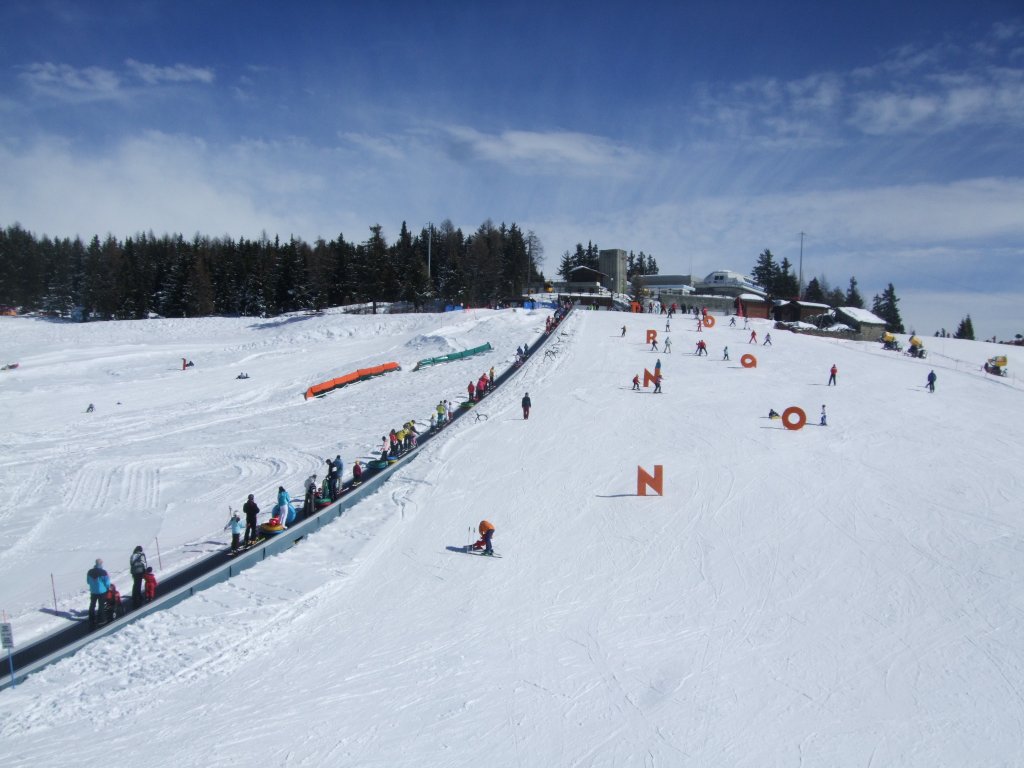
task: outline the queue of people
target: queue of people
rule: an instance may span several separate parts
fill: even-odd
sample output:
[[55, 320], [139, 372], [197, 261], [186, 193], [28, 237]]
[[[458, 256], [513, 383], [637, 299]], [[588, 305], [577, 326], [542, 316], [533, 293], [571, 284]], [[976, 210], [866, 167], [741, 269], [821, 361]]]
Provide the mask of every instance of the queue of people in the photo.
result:
[[[104, 566], [103, 558], [97, 558], [85, 576], [90, 596], [88, 619], [90, 627], [97, 627], [121, 616], [126, 612], [119, 593]], [[323, 483], [318, 486], [316, 473], [305, 481], [304, 515], [308, 517], [315, 513], [318, 500], [336, 500], [344, 490], [342, 479], [344, 464], [339, 453], [333, 460], [325, 459], [326, 471]], [[231, 531], [230, 552], [234, 554], [262, 540], [258, 519], [260, 508], [253, 494], [249, 494], [241, 509], [245, 517], [233, 512], [224, 528]], [[152, 567], [148, 564], [143, 546], [135, 547], [129, 558], [129, 571], [133, 580], [131, 608], [135, 610], [156, 598], [158, 583]], [[399, 428], [382, 437], [380, 460], [390, 462], [416, 447], [420, 432], [414, 419], [410, 419]], [[289, 494], [281, 485], [273, 514], [283, 531], [292, 523], [297, 515]], [[452, 422], [454, 415], [451, 400], [441, 399], [430, 414], [430, 430], [435, 431]], [[470, 401], [477, 401], [495, 386], [495, 371], [493, 366], [468, 386]], [[545, 333], [551, 333], [567, 313], [569, 307], [561, 307], [545, 324]], [[361, 483], [364, 469], [360, 462], [355, 460], [352, 470], [352, 486]], [[529, 354], [529, 344], [517, 348], [515, 362], [520, 365]], [[524, 420], [529, 418], [531, 402], [527, 392], [522, 401]], [[183, 359], [183, 368], [192, 367], [192, 362]]]

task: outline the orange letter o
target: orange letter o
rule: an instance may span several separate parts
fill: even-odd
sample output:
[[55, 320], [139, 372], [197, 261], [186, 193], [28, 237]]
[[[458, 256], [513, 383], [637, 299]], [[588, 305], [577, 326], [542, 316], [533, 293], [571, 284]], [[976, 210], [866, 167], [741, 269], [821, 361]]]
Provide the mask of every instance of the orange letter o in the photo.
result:
[[751, 354], [744, 354], [740, 359], [742, 367], [747, 368], [753, 368], [757, 366], [757, 361], [756, 357]]
[[[807, 418], [805, 412], [800, 408], [795, 406], [791, 406], [784, 411], [782, 415], [782, 421], [785, 428], [789, 430], [798, 430], [805, 426]], [[793, 417], [797, 418], [795, 422], [791, 423]]]
[[716, 322], [713, 316], [709, 315], [705, 315], [703, 319], [703, 323], [704, 327], [708, 328], [712, 328], [715, 326]]

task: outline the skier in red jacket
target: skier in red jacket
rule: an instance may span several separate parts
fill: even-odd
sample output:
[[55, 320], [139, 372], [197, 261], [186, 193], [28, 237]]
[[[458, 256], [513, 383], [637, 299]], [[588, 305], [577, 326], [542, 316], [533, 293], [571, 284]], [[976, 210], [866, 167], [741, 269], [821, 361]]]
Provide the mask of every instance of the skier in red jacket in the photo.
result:
[[156, 591], [158, 583], [152, 567], [147, 567], [147, 570], [144, 576], [144, 582], [145, 602], [151, 602], [155, 597]]

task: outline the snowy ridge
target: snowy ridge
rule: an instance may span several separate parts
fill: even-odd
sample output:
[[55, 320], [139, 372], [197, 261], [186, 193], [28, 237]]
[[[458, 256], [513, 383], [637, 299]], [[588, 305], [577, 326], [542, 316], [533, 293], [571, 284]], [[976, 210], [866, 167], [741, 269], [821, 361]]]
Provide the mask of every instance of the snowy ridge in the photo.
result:
[[[966, 362], [960, 371], [884, 351], [878, 345], [773, 332], [773, 347], [751, 346], [740, 329], [675, 330], [672, 355], [661, 354], [665, 394], [631, 393], [628, 380], [659, 359], [642, 337], [662, 319], [579, 311], [562, 324], [546, 350], [375, 494], [309, 541], [169, 611], [140, 621], [0, 695], [0, 756], [13, 765], [63, 765], [69, 749], [86, 767], [124, 762], [144, 744], [146, 764], [161, 766], [237, 765], [469, 766], [485, 760], [496, 766], [744, 765], [901, 766], [1015, 765], [1024, 761], [1023, 589], [1018, 435], [1024, 401], [1013, 379], [994, 386], [965, 364], [994, 354], [995, 345], [934, 339], [928, 353]], [[466, 383], [543, 328], [544, 313], [478, 313], [476, 333], [496, 346], [487, 356], [341, 390], [320, 401], [296, 405], [291, 379], [323, 364], [283, 337], [279, 353], [288, 366], [271, 366], [241, 384], [259, 394], [252, 418], [223, 423], [210, 416], [238, 390], [219, 378], [238, 363], [220, 350], [255, 331], [241, 328], [202, 343], [201, 365], [147, 391], [194, 429], [164, 434], [165, 421], [146, 439], [143, 418], [116, 421], [136, 439], [121, 449], [112, 431], [90, 460], [123, 458], [105, 494], [111, 507], [134, 497], [149, 505], [146, 468], [160, 465], [158, 502], [139, 519], [104, 522], [102, 508], [42, 507], [39, 541], [65, 548], [70, 580], [80, 581], [104, 535], [126, 559], [142, 524], [186, 542], [225, 541], [219, 504], [240, 503], [238, 485], [299, 481], [341, 442], [345, 460], [372, 447], [380, 425], [425, 417], [440, 396], [460, 401]], [[8, 540], [0, 554], [2, 604], [22, 604], [15, 633], [46, 594], [41, 548], [29, 557]], [[0, 469], [0, 481], [58, 466], [59, 441], [39, 449], [31, 436], [59, 405], [25, 390], [24, 414], [1, 402], [14, 435], [36, 459]], [[500, 562], [451, 554], [483, 516], [495, 523]], [[786, 432], [766, 412], [800, 404], [815, 425], [824, 402], [830, 425]], [[392, 343], [435, 334], [449, 316], [401, 316]], [[665, 468], [665, 497], [635, 497], [637, 466]], [[368, 354], [359, 335], [336, 334], [338, 360]], [[63, 535], [83, 515], [97, 522], [74, 531], [91, 543]], [[743, 370], [736, 361], [746, 351], [758, 355], [758, 368]], [[940, 376], [934, 396], [921, 387], [933, 366]], [[518, 409], [524, 390], [534, 401], [529, 422]], [[698, 337], [707, 340], [709, 357], [688, 355]], [[66, 472], [76, 477], [84, 461], [71, 450]], [[73, 374], [69, 386], [94, 387], [89, 375]], [[253, 728], [288, 734], [288, 738], [254, 738]], [[315, 322], [357, 323], [365, 318], [328, 316]], [[834, 362], [840, 385], [824, 386]], [[106, 324], [115, 347], [119, 324]]]

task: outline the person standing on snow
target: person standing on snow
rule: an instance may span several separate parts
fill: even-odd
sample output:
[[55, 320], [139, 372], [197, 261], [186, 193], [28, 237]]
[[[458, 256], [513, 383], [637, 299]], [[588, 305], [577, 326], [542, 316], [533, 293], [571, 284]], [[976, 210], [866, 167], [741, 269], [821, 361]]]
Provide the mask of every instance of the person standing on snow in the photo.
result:
[[834, 363], [830, 370], [830, 377], [827, 386], [837, 385], [836, 380], [837, 373], [838, 371], [837, 367]]
[[627, 326], [623, 325], [621, 331], [621, 337], [624, 337], [626, 332], [626, 327]]
[[532, 404], [528, 391], [522, 399], [521, 404], [523, 410], [523, 414], [524, 420], [528, 420]]
[[756, 330], [752, 330], [751, 333], [750, 338], [748, 343], [752, 344], [756, 344], [757, 340]]
[[495, 532], [495, 526], [486, 520], [482, 520], [479, 525], [478, 529], [481, 536], [481, 539], [473, 545], [474, 549], [484, 548], [483, 555], [494, 555], [492, 543], [492, 539]]
[[145, 600], [147, 603], [155, 599], [156, 591], [158, 584], [152, 567], [147, 567], [146, 573], [144, 577], [145, 587]]
[[633, 377], [632, 382], [632, 390], [640, 391], [640, 379], [638, 374]]
[[823, 403], [821, 410], [819, 426], [827, 426], [827, 421], [826, 408]]
[[467, 389], [469, 402], [471, 403], [475, 401], [475, 390], [473, 382], [469, 382]]
[[935, 382], [937, 377], [934, 371], [935, 370], [931, 370], [927, 378], [927, 387], [930, 393], [934, 393], [935, 389]]
[[233, 513], [224, 529], [230, 529], [232, 534], [231, 545], [231, 551], [236, 552], [240, 546], [243, 529], [243, 525], [239, 516], [237, 513]]
[[659, 351], [658, 349], [657, 340], [653, 338], [652, 343], [651, 350], [649, 351]]
[[145, 573], [148, 566], [146, 556], [141, 545], [135, 547], [130, 558], [130, 570], [133, 580], [132, 603], [134, 608], [138, 608], [142, 605], [144, 580]]
[[664, 346], [664, 350], [667, 354], [671, 352], [671, 342], [669, 337], [665, 338]]
[[306, 479], [304, 484], [305, 490], [305, 494], [303, 508], [303, 517], [306, 518], [312, 515], [314, 508], [314, 501], [317, 485], [317, 475], [314, 473]]
[[654, 379], [655, 387], [653, 393], [662, 393], [661, 386], [662, 379], [662, 375], [658, 369], [655, 374]]
[[341, 490], [344, 465], [339, 453], [333, 462], [332, 487], [332, 499], [337, 499]]
[[[283, 486], [279, 486], [276, 510], [280, 525], [287, 529], [289, 521], [293, 519], [295, 514], [295, 510], [291, 502], [290, 496]], [[315, 474], [313, 477], [315, 486]]]
[[728, 348], [729, 347], [725, 346], [723, 352], [723, 359], [724, 361], [728, 361], [730, 359], [729, 356]]
[[242, 508], [246, 516], [246, 526], [244, 534], [244, 544], [248, 545], [256, 540], [258, 536], [257, 517], [260, 511], [253, 494], [249, 494], [247, 499]]
[[771, 336], [770, 332], [766, 334], [765, 339], [763, 343], [763, 345], [772, 345]]
[[110, 587], [109, 575], [103, 567], [103, 559], [96, 558], [94, 566], [87, 573], [87, 583], [90, 591], [89, 620], [90, 627], [96, 627], [98, 618], [105, 619], [106, 595]]

